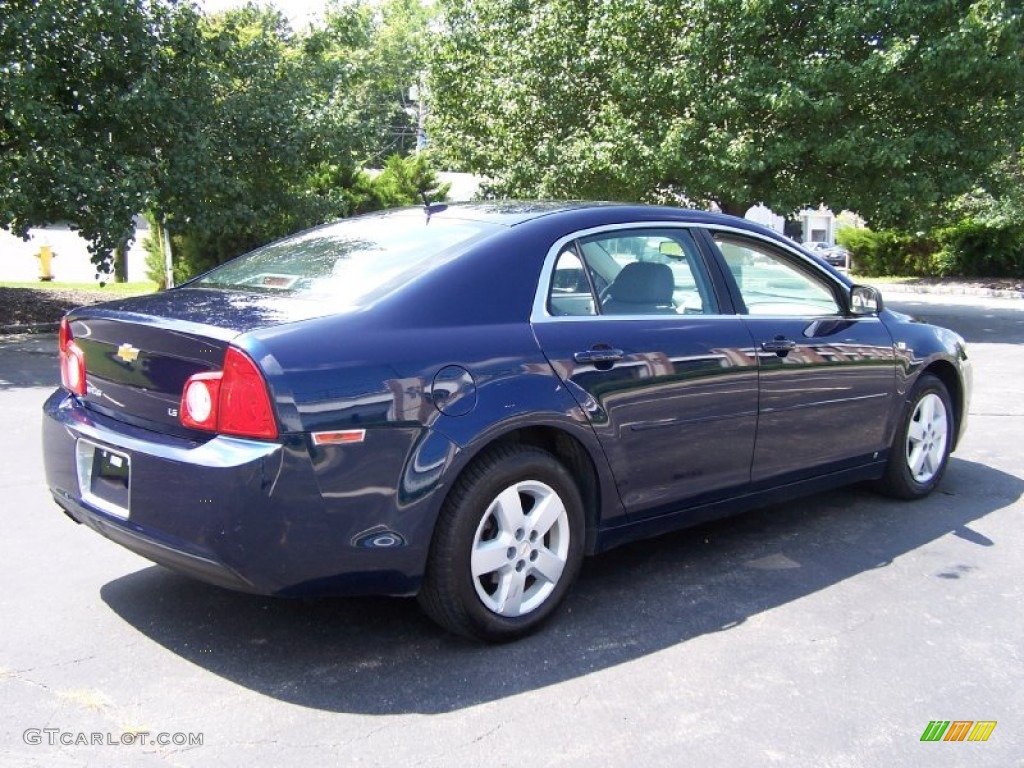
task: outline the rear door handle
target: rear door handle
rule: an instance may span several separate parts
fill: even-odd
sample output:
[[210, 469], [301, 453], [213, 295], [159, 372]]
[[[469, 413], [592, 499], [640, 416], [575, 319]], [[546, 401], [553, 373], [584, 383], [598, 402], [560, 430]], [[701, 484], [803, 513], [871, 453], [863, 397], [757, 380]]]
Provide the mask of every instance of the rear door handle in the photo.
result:
[[614, 363], [620, 361], [624, 358], [624, 353], [622, 349], [602, 348], [596, 348], [583, 352], [576, 352], [573, 356], [576, 363], [585, 364]]
[[795, 341], [783, 338], [777, 338], [770, 341], [762, 342], [762, 348], [764, 351], [776, 354], [780, 356], [785, 356], [790, 352], [795, 349], [797, 345]]

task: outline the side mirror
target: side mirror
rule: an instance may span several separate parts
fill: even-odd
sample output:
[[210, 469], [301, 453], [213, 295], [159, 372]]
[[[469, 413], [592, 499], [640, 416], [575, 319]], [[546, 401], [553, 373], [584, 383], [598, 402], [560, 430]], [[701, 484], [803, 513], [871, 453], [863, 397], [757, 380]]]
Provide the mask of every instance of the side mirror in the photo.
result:
[[853, 316], [870, 316], [879, 314], [885, 309], [881, 293], [874, 287], [863, 285], [854, 285], [851, 290], [850, 297], [850, 311]]

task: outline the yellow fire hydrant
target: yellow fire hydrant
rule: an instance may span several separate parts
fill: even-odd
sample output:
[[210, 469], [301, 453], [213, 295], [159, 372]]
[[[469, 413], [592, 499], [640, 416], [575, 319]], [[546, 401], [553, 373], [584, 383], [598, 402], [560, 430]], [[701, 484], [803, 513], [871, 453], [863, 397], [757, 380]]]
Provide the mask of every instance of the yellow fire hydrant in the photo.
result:
[[39, 261], [39, 281], [52, 281], [54, 278], [52, 260], [56, 257], [50, 245], [41, 245], [36, 257]]

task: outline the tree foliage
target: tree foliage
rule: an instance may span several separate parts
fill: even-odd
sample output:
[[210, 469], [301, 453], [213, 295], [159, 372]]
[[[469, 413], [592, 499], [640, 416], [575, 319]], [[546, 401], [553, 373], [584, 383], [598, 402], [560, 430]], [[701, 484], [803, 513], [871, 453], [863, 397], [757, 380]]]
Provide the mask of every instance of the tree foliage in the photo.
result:
[[343, 73], [348, 100], [345, 110], [351, 129], [366, 132], [367, 162], [376, 166], [393, 154], [407, 155], [417, 148], [417, 113], [429, 51], [430, 25], [435, 12], [420, 0], [385, 0], [381, 2], [337, 3], [329, 8], [323, 30], [312, 30], [306, 49], [321, 48], [324, 52], [328, 88], [338, 94], [339, 73]]
[[151, 203], [158, 160], [154, 152], [176, 128], [168, 118], [176, 52], [188, 49], [196, 16], [189, 6], [178, 7], [158, 0], [42, 0], [5, 0], [0, 6], [0, 177], [5, 183], [0, 201], [0, 226], [23, 236], [31, 226], [65, 220], [81, 231], [99, 262], [105, 260], [114, 249], [122, 247], [132, 232], [132, 217]]
[[0, 0], [0, 169], [6, 182], [0, 204], [0, 226], [24, 236], [29, 227], [66, 220], [87, 239], [100, 269], [132, 233], [132, 215], [146, 211], [155, 222], [169, 225], [180, 261], [179, 277], [210, 267], [249, 248], [331, 217], [350, 214], [381, 199], [360, 169], [415, 146], [415, 116], [409, 113], [408, 92], [423, 70], [429, 13], [415, 0], [338, 2], [329, 9], [324, 23], [296, 34], [280, 11], [252, 4], [208, 17], [179, 0]]
[[983, 179], [994, 162], [1019, 142], [1024, 78], [1024, 22], [1019, 4], [1002, 0], [816, 0], [680, 0], [671, 3], [601, 0], [443, 0], [444, 26], [432, 72], [433, 113], [432, 136], [449, 160], [492, 178], [497, 193], [531, 196], [686, 200], [740, 213], [759, 201], [784, 212], [823, 202], [837, 210], [850, 208], [884, 225], [917, 221]]
[[[425, 187], [437, 191], [427, 159], [387, 159], [414, 151], [424, 95], [429, 93], [431, 155], [489, 178], [496, 195], [690, 202], [740, 213], [759, 201], [785, 213], [806, 205], [855, 209], [880, 227], [921, 225], [940, 211], [948, 222], [1015, 214], [1024, 204], [1020, 156], [1024, 82], [1024, 13], [1016, 0], [698, 0], [440, 0], [436, 7], [417, 0], [335, 0], [321, 24], [296, 32], [279, 11], [255, 4], [206, 18], [185, 0], [0, 0], [0, 226], [23, 235], [33, 226], [66, 220], [86, 238], [100, 267], [130, 236], [132, 215], [143, 211], [170, 227], [183, 274], [191, 274], [268, 240], [325, 219], [412, 200]], [[367, 175], [363, 168], [387, 164], [381, 176]]]
[[[412, 201], [413, 197], [390, 194], [382, 185], [390, 176], [386, 170], [379, 182], [361, 169], [414, 146], [404, 100], [422, 62], [422, 39], [415, 36], [425, 30], [427, 16], [416, 0], [391, 0], [378, 8], [367, 3], [340, 3], [330, 7], [323, 24], [296, 35], [280, 12], [251, 5], [205, 19], [202, 25], [206, 58], [198, 74], [204, 100], [194, 112], [200, 116], [193, 135], [180, 146], [176, 171], [167, 175], [174, 185], [159, 197], [168, 216], [180, 260], [179, 277], [196, 273], [255, 246], [334, 217]], [[408, 48], [406, 60], [398, 56], [401, 47]], [[404, 168], [398, 159], [387, 167]], [[421, 175], [429, 170], [419, 161]]]
[[325, 132], [319, 119], [316, 92], [305, 71], [288, 22], [280, 12], [251, 5], [200, 21], [203, 62], [177, 81], [178, 104], [187, 104], [192, 119], [188, 130], [177, 133], [165, 149], [154, 209], [155, 219], [167, 222], [174, 236], [175, 250], [193, 273], [213, 266], [221, 261], [295, 229], [312, 225], [328, 211], [323, 199], [307, 191], [308, 170], [329, 156], [339, 143]]

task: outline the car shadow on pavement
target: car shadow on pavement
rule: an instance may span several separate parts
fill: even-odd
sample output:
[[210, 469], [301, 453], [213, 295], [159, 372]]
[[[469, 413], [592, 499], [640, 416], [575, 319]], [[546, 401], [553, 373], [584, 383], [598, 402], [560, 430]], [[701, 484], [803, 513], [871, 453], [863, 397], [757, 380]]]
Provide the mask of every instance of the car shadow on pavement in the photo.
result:
[[[143, 635], [199, 667], [261, 694], [314, 709], [365, 714], [442, 713], [495, 701], [609, 668], [711, 633], [730, 630], [755, 615], [831, 587], [857, 574], [888, 566], [896, 558], [950, 533], [983, 547], [995, 543], [969, 527], [971, 522], [1015, 502], [1024, 491], [1024, 480], [977, 463], [954, 459], [941, 489], [923, 502], [905, 503], [886, 500], [861, 487], [827, 493], [623, 547], [587, 561], [578, 584], [552, 622], [531, 638], [499, 647], [474, 644], [444, 633], [423, 616], [412, 599], [279, 600], [233, 593], [193, 581], [154, 566], [112, 581], [100, 589], [107, 605]], [[949, 578], [950, 563], [935, 578]]]

